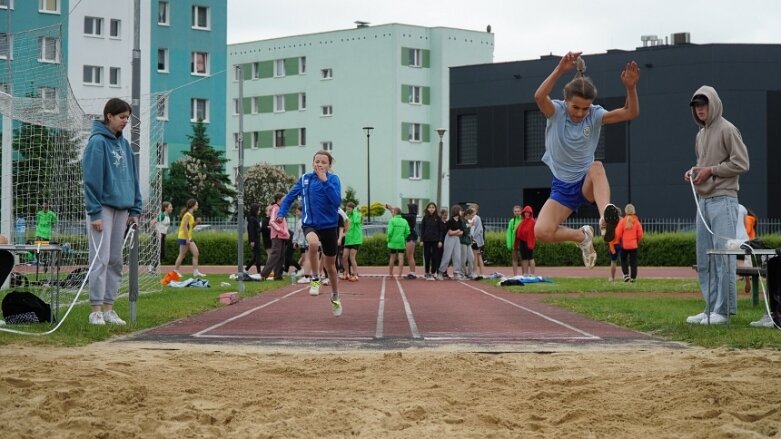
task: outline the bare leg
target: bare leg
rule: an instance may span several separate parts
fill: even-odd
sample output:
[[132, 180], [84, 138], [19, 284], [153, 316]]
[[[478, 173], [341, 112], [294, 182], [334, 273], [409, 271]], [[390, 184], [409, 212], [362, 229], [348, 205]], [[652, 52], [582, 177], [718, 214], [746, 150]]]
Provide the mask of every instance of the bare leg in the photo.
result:
[[513, 275], [517, 277], [518, 265], [518, 252], [516, 249], [512, 249], [514, 250], [511, 250], [512, 254], [512, 265]]
[[416, 263], [414, 257], [415, 245], [415, 241], [407, 241], [405, 245], [406, 245], [406, 252], [410, 273], [415, 274], [416, 270]]
[[194, 242], [190, 241], [190, 250], [192, 254], [192, 263], [193, 269], [194, 271], [198, 271], [199, 267], [199, 250], [197, 246]]
[[180, 245], [179, 248], [179, 254], [175, 262], [175, 265], [174, 269], [177, 273], [178, 272], [180, 271], [180, 267], [185, 257], [188, 250], [188, 246]]
[[336, 259], [335, 254], [334, 256], [324, 256], [324, 267], [327, 273], [330, 283], [331, 290], [333, 294], [338, 292], [338, 280], [337, 271], [335, 263]]
[[534, 259], [531, 259], [529, 262], [529, 274], [534, 275], [535, 273], [536, 264]]
[[588, 201], [596, 203], [601, 220], [604, 216], [604, 208], [610, 203], [611, 191], [608, 179], [603, 164], [599, 161], [595, 161], [590, 167], [584, 180], [582, 192], [584, 196]]
[[316, 233], [310, 232], [306, 237], [308, 244], [308, 254], [311, 271], [313, 277], [319, 277], [320, 273], [319, 258], [319, 239]]
[[535, 236], [537, 241], [544, 242], [561, 242], [570, 241], [578, 243], [582, 242], [585, 236], [582, 230], [568, 228], [560, 224], [572, 214], [572, 210], [566, 207], [554, 200], [548, 199], [543, 206], [535, 224]]
[[529, 270], [529, 261], [524, 259], [522, 259], [521, 262], [522, 274], [524, 275], [528, 274]]

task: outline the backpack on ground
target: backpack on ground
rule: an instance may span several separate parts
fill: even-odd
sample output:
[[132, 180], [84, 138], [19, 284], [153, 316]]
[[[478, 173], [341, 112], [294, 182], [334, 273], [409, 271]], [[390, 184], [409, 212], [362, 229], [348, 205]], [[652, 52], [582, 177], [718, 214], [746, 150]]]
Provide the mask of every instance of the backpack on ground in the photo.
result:
[[6, 295], [2, 301], [2, 311], [5, 321], [10, 324], [17, 323], [29, 323], [52, 322], [51, 307], [47, 303], [37, 296], [29, 292], [14, 290]]

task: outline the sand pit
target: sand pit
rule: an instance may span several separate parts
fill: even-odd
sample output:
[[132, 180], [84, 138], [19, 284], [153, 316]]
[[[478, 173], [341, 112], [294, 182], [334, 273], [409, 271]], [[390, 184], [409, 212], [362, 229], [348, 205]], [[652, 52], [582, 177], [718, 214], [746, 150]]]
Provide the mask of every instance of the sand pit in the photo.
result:
[[263, 348], [251, 346], [136, 344], [119, 342], [76, 348], [3, 347], [0, 351], [0, 419], [3, 437], [90, 437], [113, 438], [156, 437], [618, 437], [648, 438], [671, 437], [781, 437], [781, 352], [659, 348], [650, 350], [593, 349], [543, 353], [484, 354], [454, 351], [349, 351], [345, 352]]

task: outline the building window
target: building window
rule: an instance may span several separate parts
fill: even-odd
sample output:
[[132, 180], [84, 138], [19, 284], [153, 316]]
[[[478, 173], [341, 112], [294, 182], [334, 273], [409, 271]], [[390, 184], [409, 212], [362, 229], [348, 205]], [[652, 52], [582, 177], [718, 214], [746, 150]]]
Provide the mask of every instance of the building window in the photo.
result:
[[305, 146], [306, 144], [306, 128], [300, 128], [299, 131], [299, 145], [301, 146]]
[[157, 50], [157, 72], [163, 72], [168, 73], [169, 57], [169, 49], [162, 48]]
[[545, 132], [547, 121], [544, 114], [538, 110], [525, 111], [524, 118], [524, 161], [529, 162], [540, 162], [545, 152]]
[[422, 63], [421, 49], [409, 49], [409, 57], [408, 61], [410, 66], [415, 67], [421, 67]]
[[157, 120], [168, 120], [168, 104], [167, 106], [168, 99], [167, 95], [158, 95], [156, 99], [156, 116]]
[[109, 86], [113, 86], [117, 87], [120, 86], [121, 75], [121, 71], [119, 67], [110, 67], [109, 70]]
[[274, 76], [277, 77], [282, 77], [286, 76], [284, 59], [278, 59], [274, 61]]
[[89, 85], [102, 85], [103, 67], [97, 66], [83, 65], [83, 83]]
[[39, 89], [42, 102], [42, 108], [44, 112], [54, 113], [58, 112], [57, 89], [50, 87], [42, 87]]
[[170, 25], [170, 5], [168, 1], [160, 1], [158, 5], [158, 25]]
[[209, 119], [208, 100], [204, 99], [194, 98], [191, 101], [191, 122], [196, 122], [199, 120], [201, 120], [208, 123]]
[[409, 161], [409, 179], [417, 180], [421, 179], [422, 173], [421, 171], [422, 167], [422, 161]]
[[233, 147], [234, 149], [238, 149], [241, 141], [241, 137], [240, 133], [236, 132], [234, 132], [233, 135]]
[[331, 105], [321, 106], [321, 115], [324, 116], [332, 116], [332, 111], [333, 113], [332, 107]]
[[39, 38], [40, 48], [40, 56], [39, 61], [44, 62], [48, 62], [55, 63], [59, 62], [59, 39], [46, 37]]
[[422, 100], [422, 87], [418, 86], [410, 86], [409, 89], [409, 98], [408, 102], [410, 103], [417, 104], [421, 104]]
[[322, 141], [320, 142], [321, 150], [328, 151], [333, 151], [333, 145], [332, 141]]
[[306, 93], [299, 93], [299, 110], [306, 110]]
[[39, 12], [46, 13], [53, 13], [60, 14], [60, 0], [39, 0]]
[[194, 75], [208, 75], [209, 67], [208, 53], [204, 52], [193, 52], [192, 55], [191, 73]]
[[252, 64], [252, 71], [251, 78], [255, 79], [259, 79], [260, 77], [260, 63], [256, 62]]
[[297, 177], [301, 177], [303, 175], [307, 172], [307, 166], [304, 164], [298, 164], [296, 170], [297, 168]]
[[305, 74], [306, 72], [306, 57], [303, 56], [299, 58], [299, 74]]
[[285, 145], [285, 130], [274, 130], [274, 147], [284, 147]]
[[260, 111], [260, 97], [253, 97], [255, 98], [251, 98], [252, 105], [251, 112], [253, 114], [258, 114]]
[[260, 132], [256, 131], [254, 131], [253, 133], [252, 131], [251, 142], [251, 148], [254, 149], [258, 149], [260, 146]]
[[94, 17], [84, 16], [84, 34], [88, 36], [102, 36], [103, 30], [103, 19], [98, 17]]
[[157, 168], [166, 169], [168, 168], [168, 161], [169, 155], [168, 148], [168, 144], [159, 142], [155, 145], [157, 145]]
[[110, 32], [109, 34], [110, 38], [120, 38], [121, 28], [121, 20], [117, 19], [111, 19], [110, 22]]
[[321, 79], [332, 79], [333, 75], [332, 69], [331, 68], [327, 68], [325, 69], [321, 69]]
[[241, 109], [239, 99], [235, 98], [231, 101], [233, 101], [233, 115], [239, 115]]
[[192, 29], [209, 30], [210, 28], [210, 8], [203, 6], [193, 6], [192, 11]]
[[0, 9], [14, 9], [14, 0], [0, 0]]
[[274, 112], [284, 112], [285, 110], [285, 96], [283, 95], [275, 95], [274, 98]]
[[6, 33], [0, 33], [0, 59], [11, 59], [11, 45], [9, 35]]
[[409, 126], [408, 140], [412, 142], [421, 142], [422, 138], [422, 127], [420, 123], [410, 123]]
[[477, 115], [471, 114], [469, 115], [459, 115], [457, 122], [458, 129], [456, 151], [456, 164], [462, 165], [467, 164], [477, 164], [478, 134], [478, 120]]

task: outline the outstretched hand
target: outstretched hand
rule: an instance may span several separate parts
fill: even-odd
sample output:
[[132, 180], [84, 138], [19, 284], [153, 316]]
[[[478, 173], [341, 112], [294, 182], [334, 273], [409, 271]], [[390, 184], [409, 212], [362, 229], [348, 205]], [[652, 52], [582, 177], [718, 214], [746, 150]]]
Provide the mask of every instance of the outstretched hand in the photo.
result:
[[577, 59], [580, 57], [583, 52], [571, 52], [571, 51], [564, 55], [561, 59], [558, 66], [558, 70], [562, 73], [576, 68], [577, 63]]
[[628, 88], [635, 87], [640, 77], [640, 69], [635, 61], [630, 61], [626, 66], [621, 73], [621, 79], [624, 85]]

